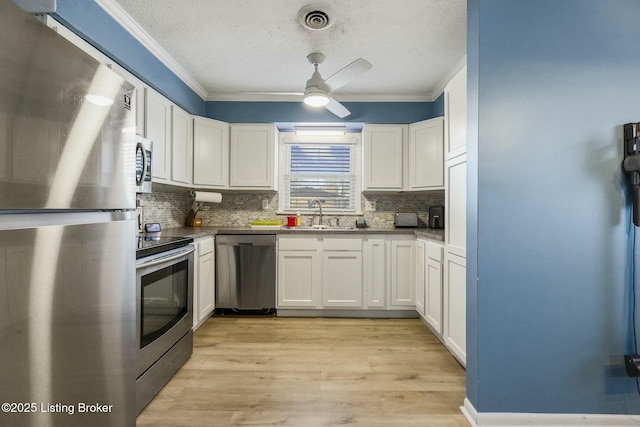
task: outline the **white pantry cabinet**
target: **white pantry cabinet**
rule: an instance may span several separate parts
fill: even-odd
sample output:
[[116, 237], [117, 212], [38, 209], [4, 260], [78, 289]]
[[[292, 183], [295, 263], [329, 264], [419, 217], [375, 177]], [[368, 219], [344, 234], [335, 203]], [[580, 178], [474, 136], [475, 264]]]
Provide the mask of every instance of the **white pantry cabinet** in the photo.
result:
[[145, 90], [145, 137], [153, 141], [152, 175], [154, 182], [170, 183], [171, 177], [171, 157], [172, 153], [171, 148], [171, 102], [157, 92], [147, 87]]
[[193, 324], [194, 330], [203, 324], [213, 311], [215, 307], [215, 270], [214, 237], [204, 237], [195, 240], [194, 243], [196, 250], [195, 255], [193, 309]]
[[193, 119], [190, 114], [176, 106], [172, 104], [171, 109], [172, 114], [171, 117], [171, 145], [172, 149], [171, 164], [171, 180], [174, 185], [191, 186], [192, 182], [193, 152]]
[[444, 188], [444, 118], [440, 117], [415, 123], [409, 125], [409, 153], [407, 162], [408, 168], [408, 190], [419, 190], [440, 189]]
[[363, 190], [402, 191], [406, 179], [404, 175], [404, 165], [407, 152], [406, 146], [408, 125], [371, 124], [367, 124], [363, 128], [363, 140], [364, 175]]
[[263, 190], [277, 190], [277, 167], [276, 128], [274, 124], [230, 124], [230, 170], [229, 188]]
[[466, 364], [466, 225], [467, 208], [466, 199], [467, 190], [466, 143], [467, 124], [466, 109], [466, 68], [458, 73], [445, 88], [445, 131], [446, 135], [445, 190], [445, 223], [444, 288], [443, 332], [445, 344], [458, 360], [464, 365]]
[[194, 144], [193, 167], [193, 186], [203, 188], [227, 188], [229, 181], [229, 123], [206, 118], [198, 117], [194, 117]]

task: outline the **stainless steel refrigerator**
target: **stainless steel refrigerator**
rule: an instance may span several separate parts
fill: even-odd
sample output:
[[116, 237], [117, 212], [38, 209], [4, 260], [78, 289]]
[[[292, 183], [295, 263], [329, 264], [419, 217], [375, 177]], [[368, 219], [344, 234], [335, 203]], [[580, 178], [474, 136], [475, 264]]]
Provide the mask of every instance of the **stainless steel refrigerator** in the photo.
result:
[[135, 118], [131, 85], [8, 0], [0, 0], [0, 405], [0, 426], [135, 426], [135, 421], [135, 199]]

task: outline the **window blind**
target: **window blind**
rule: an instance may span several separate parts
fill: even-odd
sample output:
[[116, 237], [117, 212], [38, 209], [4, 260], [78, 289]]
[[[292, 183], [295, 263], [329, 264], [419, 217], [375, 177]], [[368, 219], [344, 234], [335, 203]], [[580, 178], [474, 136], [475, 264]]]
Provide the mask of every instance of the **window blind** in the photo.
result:
[[356, 211], [356, 184], [355, 145], [350, 143], [340, 144], [286, 143], [286, 165], [284, 177], [284, 205], [286, 209], [303, 211], [307, 210], [316, 211], [318, 206], [311, 202], [316, 199], [321, 201], [323, 209], [338, 211]]

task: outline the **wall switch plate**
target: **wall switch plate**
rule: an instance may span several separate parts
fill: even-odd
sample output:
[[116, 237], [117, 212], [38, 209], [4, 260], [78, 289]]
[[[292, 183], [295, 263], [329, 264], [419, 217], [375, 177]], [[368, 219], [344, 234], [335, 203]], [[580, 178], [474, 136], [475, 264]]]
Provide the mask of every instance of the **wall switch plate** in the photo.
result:
[[269, 208], [269, 200], [267, 199], [263, 199], [262, 202], [262, 209], [264, 210], [268, 210]]
[[376, 211], [376, 201], [366, 201], [365, 204], [365, 210], [368, 211]]

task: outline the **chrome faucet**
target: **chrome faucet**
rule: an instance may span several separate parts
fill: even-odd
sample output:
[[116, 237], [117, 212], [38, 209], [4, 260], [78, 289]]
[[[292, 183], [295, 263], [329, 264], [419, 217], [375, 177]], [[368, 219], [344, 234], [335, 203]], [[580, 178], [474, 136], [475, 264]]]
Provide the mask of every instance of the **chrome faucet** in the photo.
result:
[[323, 224], [323, 223], [322, 202], [318, 199], [314, 199], [310, 201], [310, 205], [314, 203], [314, 202], [317, 203], [319, 210], [319, 225], [322, 226]]

